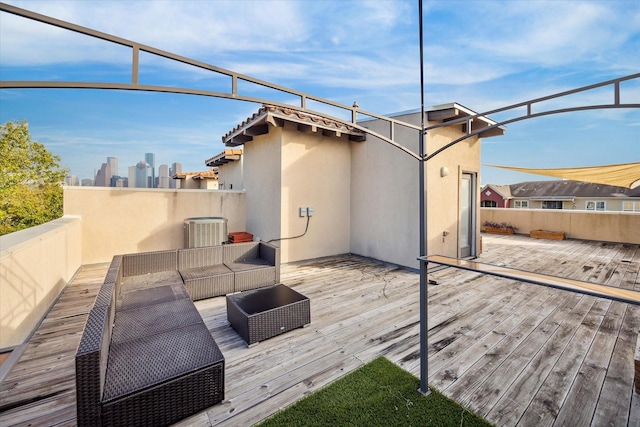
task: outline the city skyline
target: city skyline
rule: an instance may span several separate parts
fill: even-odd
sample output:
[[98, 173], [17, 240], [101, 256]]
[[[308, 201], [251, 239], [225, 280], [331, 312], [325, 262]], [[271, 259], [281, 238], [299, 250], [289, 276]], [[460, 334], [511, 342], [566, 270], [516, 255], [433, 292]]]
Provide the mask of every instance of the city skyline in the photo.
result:
[[[108, 156], [105, 162], [102, 163], [100, 168], [94, 169], [93, 177], [83, 177], [76, 175], [71, 170], [65, 179], [65, 185], [100, 186], [115, 187], [122, 186], [126, 187], [151, 188], [175, 188], [175, 182], [170, 178], [177, 173], [182, 173], [182, 164], [179, 162], [164, 163], [160, 164], [156, 167], [152, 167], [146, 160], [153, 158], [155, 164], [155, 153], [144, 153], [144, 159], [139, 161], [132, 165], [126, 167], [127, 173], [120, 173], [118, 157], [112, 156]], [[141, 185], [132, 171], [141, 165], [145, 170], [145, 176], [146, 186]], [[119, 178], [121, 180], [120, 185], [114, 180]]]
[[[141, 43], [347, 105], [357, 101], [361, 109], [385, 115], [420, 107], [417, 1], [374, 2], [302, 1], [242, 2], [215, 1], [187, 2], [118, 2], [28, 1], [8, 0], [10, 4]], [[425, 107], [455, 102], [480, 112], [636, 73], [640, 70], [640, 2], [632, 0], [594, 1], [425, 1], [423, 10], [425, 63]], [[190, 171], [207, 170], [203, 161], [224, 149], [220, 137], [256, 112], [260, 105], [223, 99], [173, 94], [107, 90], [13, 89], [0, 91], [1, 121], [28, 120], [33, 137], [62, 158], [62, 163], [81, 176], [90, 176], [93, 165], [116, 152], [123, 164], [136, 164], [139, 151], [180, 161]], [[527, 120], [509, 125], [505, 136], [483, 140], [481, 163], [531, 168], [591, 166], [639, 161], [638, 138], [640, 110], [588, 110]], [[131, 50], [3, 13], [0, 29], [1, 73], [3, 80], [53, 80], [127, 82], [131, 79]], [[140, 54], [140, 83], [213, 90], [222, 86], [220, 76], [148, 54]], [[546, 178], [482, 166], [481, 183], [504, 184]], [[613, 92], [609, 88], [566, 100], [570, 104], [611, 102]], [[622, 103], [640, 102], [640, 78], [620, 85]], [[274, 93], [238, 83], [241, 90], [269, 100]], [[293, 97], [279, 97], [274, 100], [293, 104]]]

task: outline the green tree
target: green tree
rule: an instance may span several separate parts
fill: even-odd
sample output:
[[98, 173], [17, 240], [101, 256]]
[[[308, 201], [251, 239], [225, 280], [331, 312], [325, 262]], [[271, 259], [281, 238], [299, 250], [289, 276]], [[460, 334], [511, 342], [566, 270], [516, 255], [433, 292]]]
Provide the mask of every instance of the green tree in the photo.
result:
[[63, 216], [63, 194], [62, 185], [64, 178], [68, 173], [68, 169], [61, 167], [59, 163], [61, 159], [47, 150], [44, 145], [31, 139], [28, 128], [28, 122], [7, 122], [0, 126], [0, 235], [6, 234], [41, 224]]

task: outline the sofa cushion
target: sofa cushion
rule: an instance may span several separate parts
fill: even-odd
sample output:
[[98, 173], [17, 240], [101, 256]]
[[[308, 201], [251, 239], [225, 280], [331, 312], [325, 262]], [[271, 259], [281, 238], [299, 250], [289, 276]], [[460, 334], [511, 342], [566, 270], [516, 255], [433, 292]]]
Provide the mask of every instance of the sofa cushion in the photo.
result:
[[182, 284], [182, 278], [177, 270], [172, 270], [170, 271], [166, 271], [146, 274], [126, 277], [123, 278], [120, 292], [130, 291], [138, 289], [151, 288], [163, 285]]
[[122, 292], [117, 304], [117, 311], [127, 310], [149, 305], [172, 301], [190, 297], [181, 281], [180, 284], [174, 284], [150, 288], [133, 290], [126, 292]]
[[267, 268], [271, 268], [275, 269], [274, 265], [263, 259], [259, 258], [255, 258], [253, 259], [241, 260], [237, 262], [233, 262], [226, 264], [231, 270], [235, 272], [242, 271]]
[[193, 268], [180, 271], [184, 282], [185, 287], [192, 300], [196, 301], [199, 300], [228, 294], [234, 292], [234, 273], [223, 264]]
[[202, 322], [202, 318], [192, 302], [187, 298], [180, 299], [156, 304], [149, 305], [127, 310], [121, 310], [117, 312], [112, 334], [111, 343], [119, 343], [140, 338]]
[[160, 333], [121, 343], [112, 343], [110, 350], [103, 399], [105, 403], [143, 391], [170, 379], [179, 377], [215, 364], [223, 362], [224, 358], [217, 345], [204, 323], [200, 322], [183, 328], [174, 329]]

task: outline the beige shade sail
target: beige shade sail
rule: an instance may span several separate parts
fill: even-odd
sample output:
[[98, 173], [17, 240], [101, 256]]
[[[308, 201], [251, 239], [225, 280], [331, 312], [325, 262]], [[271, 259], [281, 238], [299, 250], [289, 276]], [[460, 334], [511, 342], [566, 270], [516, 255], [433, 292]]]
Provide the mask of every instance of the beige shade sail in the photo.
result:
[[507, 166], [491, 165], [485, 164], [484, 166], [494, 167], [527, 173], [549, 176], [577, 181], [603, 184], [628, 188], [633, 189], [640, 186], [640, 162], [635, 163], [621, 164], [588, 167], [570, 168], [540, 169], [532, 169]]

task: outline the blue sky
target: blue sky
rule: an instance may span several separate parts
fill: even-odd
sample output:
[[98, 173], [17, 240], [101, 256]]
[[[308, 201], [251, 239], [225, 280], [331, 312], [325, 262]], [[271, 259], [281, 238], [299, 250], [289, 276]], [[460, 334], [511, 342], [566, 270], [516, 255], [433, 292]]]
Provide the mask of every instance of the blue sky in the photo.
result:
[[[4, 1], [10, 4], [351, 106], [355, 100], [362, 109], [383, 115], [420, 107], [418, 16], [418, 0], [402, 1], [23, 1]], [[424, 1], [425, 63], [425, 106], [456, 102], [480, 112], [640, 72], [640, 2], [636, 0], [606, 1]], [[121, 176], [148, 152], [156, 153], [156, 165], [181, 162], [184, 170], [205, 170], [204, 160], [224, 150], [220, 137], [260, 108], [253, 103], [184, 95], [96, 90], [66, 90], [12, 89], [0, 91], [0, 121], [28, 120], [32, 137], [63, 158], [61, 162], [81, 178], [91, 177], [108, 156], [118, 156]], [[483, 140], [482, 163], [527, 167], [575, 167], [640, 161], [640, 110], [617, 109], [564, 114], [510, 124], [505, 136]], [[124, 48], [0, 12], [0, 80], [58, 80], [130, 82], [130, 50]], [[214, 88], [221, 82], [205, 72], [145, 55], [141, 56], [141, 84], [169, 84], [197, 88]], [[482, 183], [506, 184], [547, 178], [486, 167], [482, 167]], [[622, 84], [622, 101], [640, 103], [640, 80]], [[608, 101], [613, 96], [610, 90], [578, 97], [577, 103]]]

